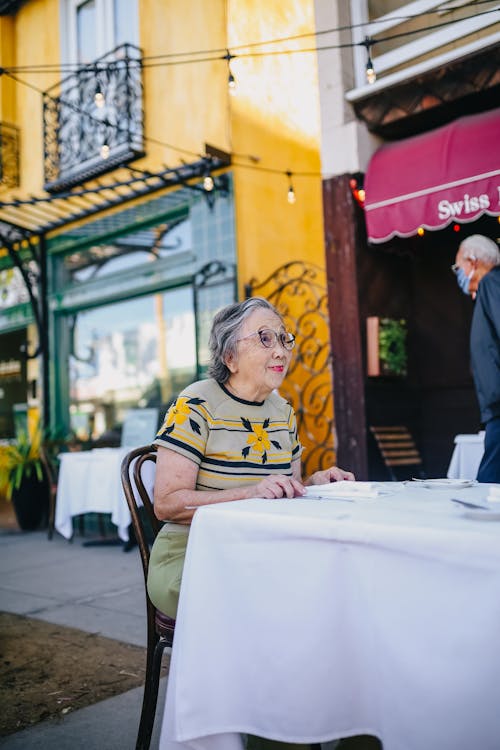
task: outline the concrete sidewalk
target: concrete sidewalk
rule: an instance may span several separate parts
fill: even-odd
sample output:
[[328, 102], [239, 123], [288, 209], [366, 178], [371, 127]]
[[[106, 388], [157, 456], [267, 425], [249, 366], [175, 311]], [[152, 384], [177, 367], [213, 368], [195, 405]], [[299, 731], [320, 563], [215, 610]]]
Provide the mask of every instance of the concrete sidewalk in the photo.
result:
[[[83, 547], [84, 538], [77, 537], [70, 544], [56, 533], [50, 542], [45, 532], [0, 531], [0, 610], [75, 628], [109, 637], [135, 645], [146, 646], [146, 624], [144, 584], [138, 548], [126, 553], [119, 546]], [[142, 700], [142, 688], [137, 688], [56, 719], [45, 721], [0, 740], [0, 747], [12, 750], [24, 750], [53, 748], [59, 750], [134, 750]], [[151, 750], [157, 749], [163, 705], [166, 679], [162, 681]]]

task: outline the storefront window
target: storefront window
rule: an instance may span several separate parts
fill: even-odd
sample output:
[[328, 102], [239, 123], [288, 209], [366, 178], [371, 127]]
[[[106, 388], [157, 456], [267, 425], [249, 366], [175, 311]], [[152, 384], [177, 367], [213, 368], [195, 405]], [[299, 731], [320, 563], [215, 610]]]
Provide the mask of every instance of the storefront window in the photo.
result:
[[194, 380], [196, 375], [196, 339], [192, 287], [185, 287], [79, 312], [72, 320], [72, 352], [70, 356], [70, 426], [81, 440], [100, 438], [119, 445], [124, 415], [129, 408], [158, 407], [161, 415], [172, 398], [186, 385]]
[[237, 298], [235, 239], [233, 201], [230, 193], [217, 195], [214, 204], [209, 205], [202, 195], [179, 191], [99, 219], [56, 239], [48, 248], [50, 323], [49, 329], [51, 360], [51, 424], [59, 429], [73, 430], [82, 441], [98, 441], [98, 445], [119, 445], [124, 421], [130, 409], [157, 408], [160, 420], [169, 403], [186, 385], [206, 375], [209, 354], [207, 344], [211, 322], [216, 311]]

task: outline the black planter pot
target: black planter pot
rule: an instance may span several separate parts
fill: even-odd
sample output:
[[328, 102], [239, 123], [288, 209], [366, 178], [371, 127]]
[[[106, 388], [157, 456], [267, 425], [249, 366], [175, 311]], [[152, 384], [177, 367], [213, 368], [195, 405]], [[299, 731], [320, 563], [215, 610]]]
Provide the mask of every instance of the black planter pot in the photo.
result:
[[47, 518], [49, 503], [49, 484], [47, 478], [44, 476], [41, 482], [34, 472], [29, 476], [24, 477], [18, 489], [14, 489], [12, 495], [12, 501], [17, 521], [21, 530], [29, 531], [38, 529]]

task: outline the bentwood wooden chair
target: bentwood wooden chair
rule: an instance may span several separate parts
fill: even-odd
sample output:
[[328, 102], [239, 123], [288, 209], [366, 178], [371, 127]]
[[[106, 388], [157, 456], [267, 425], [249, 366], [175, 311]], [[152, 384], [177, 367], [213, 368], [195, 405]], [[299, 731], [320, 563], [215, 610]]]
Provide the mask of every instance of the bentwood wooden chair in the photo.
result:
[[149, 598], [146, 587], [150, 553], [150, 545], [162, 527], [162, 523], [156, 517], [154, 513], [151, 490], [148, 491], [146, 477], [156, 465], [156, 447], [148, 445], [131, 450], [124, 458], [121, 467], [121, 480], [131, 516], [133, 529], [141, 557], [145, 586], [147, 621], [147, 649], [145, 681], [141, 714], [135, 750], [149, 750], [156, 711], [162, 657], [165, 648], [173, 645], [175, 621], [155, 608]]

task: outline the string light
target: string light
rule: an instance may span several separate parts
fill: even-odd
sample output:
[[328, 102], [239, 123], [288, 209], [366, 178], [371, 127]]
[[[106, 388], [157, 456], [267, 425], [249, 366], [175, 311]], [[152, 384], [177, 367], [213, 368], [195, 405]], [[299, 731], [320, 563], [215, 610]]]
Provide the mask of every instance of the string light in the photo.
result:
[[289, 180], [289, 184], [287, 196], [287, 200], [290, 205], [294, 205], [296, 201], [296, 197], [294, 189], [291, 178], [293, 174], [289, 171], [287, 171], [286, 174]]
[[460, 232], [461, 228], [459, 224], [454, 224], [453, 227], [453, 231], [456, 232]]
[[203, 183], [203, 187], [206, 192], [212, 192], [215, 186], [213, 178], [209, 175], [208, 175], [204, 177]]
[[94, 102], [97, 107], [101, 109], [105, 106], [105, 99], [100, 82], [99, 78], [99, 74], [98, 67], [94, 65], [94, 74], [96, 81], [96, 87], [94, 95]]
[[228, 90], [230, 95], [235, 96], [237, 92], [237, 83], [235, 78], [232, 72], [230, 63], [234, 56], [230, 52], [228, 48], [226, 54], [223, 59], [227, 60], [228, 68]]
[[100, 152], [101, 158], [105, 160], [109, 157], [110, 152], [110, 148], [108, 144], [104, 143], [101, 147]]
[[361, 187], [359, 187], [357, 179], [352, 178], [349, 183], [353, 196], [360, 207], [364, 209], [365, 195], [365, 190]]
[[417, 235], [421, 237], [425, 234], [425, 231], [423, 227], [418, 227], [417, 231]]
[[371, 56], [371, 47], [373, 43], [372, 39], [366, 36], [363, 44], [365, 47], [367, 52], [366, 75], [367, 81], [370, 85], [376, 82], [376, 74]]
[[99, 108], [103, 108], [105, 104], [105, 99], [100, 87], [99, 83], [98, 82], [96, 89], [96, 91], [94, 97], [94, 101], [97, 107]]

